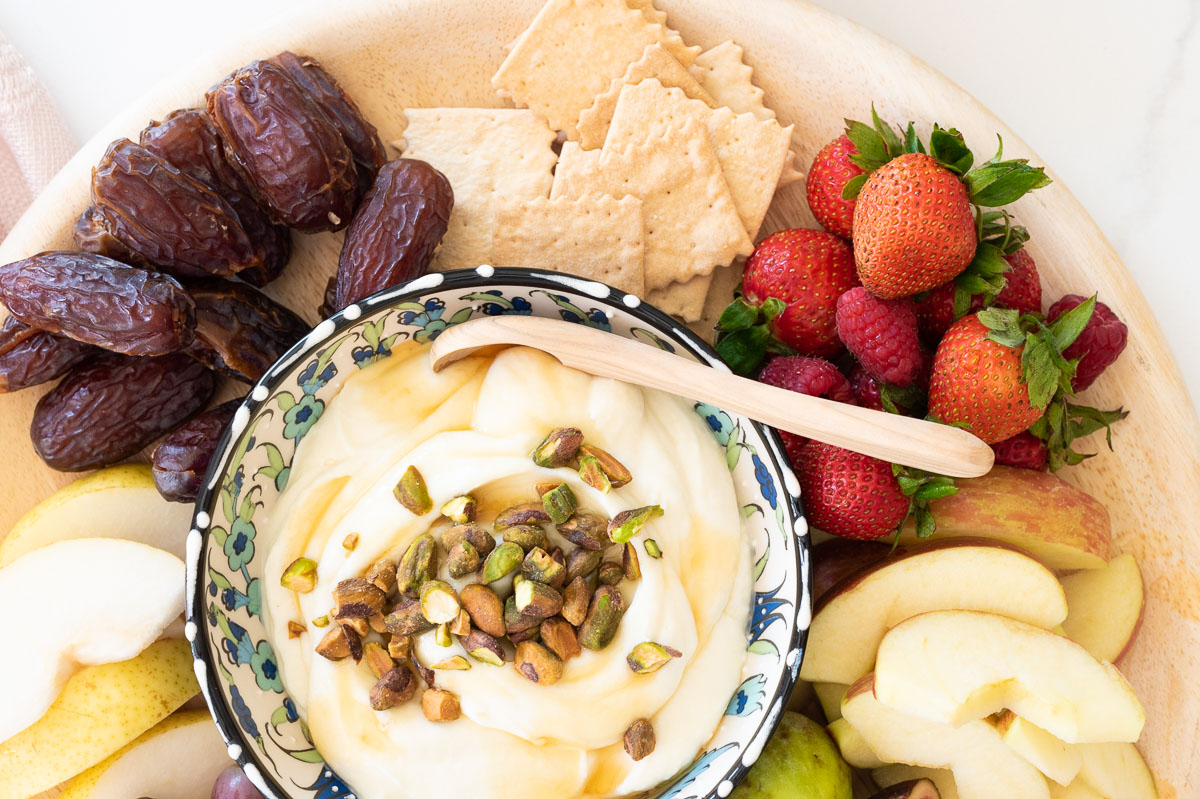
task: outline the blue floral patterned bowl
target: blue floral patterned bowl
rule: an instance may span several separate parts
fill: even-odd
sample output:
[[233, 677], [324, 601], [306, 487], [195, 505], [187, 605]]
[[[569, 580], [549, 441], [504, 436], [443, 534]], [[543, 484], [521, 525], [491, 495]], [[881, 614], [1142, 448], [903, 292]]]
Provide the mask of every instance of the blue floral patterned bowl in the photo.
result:
[[[232, 757], [270, 799], [353, 799], [353, 791], [326, 765], [284, 688], [262, 617], [262, 565], [266, 558], [255, 546], [255, 514], [275, 502], [287, 482], [293, 453], [348, 374], [389, 356], [395, 343], [406, 340], [429, 341], [445, 328], [483, 315], [518, 314], [560, 318], [632, 338], [723, 369], [712, 350], [682, 325], [636, 298], [602, 284], [543, 271], [482, 266], [478, 269], [428, 275], [370, 297], [323, 322], [283, 357], [251, 391], [222, 441], [196, 505], [193, 528], [188, 535], [186, 633], [192, 647], [198, 680]], [[755, 551], [753, 614], [747, 633], [743, 679], [712, 738], [694, 762], [650, 794], [657, 799], [686, 799], [728, 795], [762, 751], [786, 704], [800, 667], [811, 609], [809, 538], [799, 502], [799, 489], [776, 434], [765, 426], [700, 402], [695, 407], [724, 451]]]

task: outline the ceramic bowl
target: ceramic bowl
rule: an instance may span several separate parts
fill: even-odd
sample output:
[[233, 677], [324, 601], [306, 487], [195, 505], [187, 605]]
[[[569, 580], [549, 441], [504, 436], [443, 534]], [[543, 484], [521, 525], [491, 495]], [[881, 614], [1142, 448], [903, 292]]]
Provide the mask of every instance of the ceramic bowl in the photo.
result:
[[[398, 341], [432, 341], [445, 327], [488, 315], [513, 314], [553, 317], [598, 328], [719, 367], [715, 354], [691, 332], [635, 297], [597, 283], [541, 271], [487, 267], [429, 275], [373, 296], [322, 322], [267, 373], [249, 394], [222, 441], [198, 500], [188, 541], [187, 628], [200, 684], [232, 757], [271, 799], [339, 799], [354, 793], [321, 758], [286, 691], [262, 616], [262, 566], [267, 556], [255, 546], [255, 515], [274, 503], [287, 483], [293, 453], [348, 375], [389, 356]], [[746, 533], [753, 539], [755, 583], [743, 678], [712, 738], [694, 762], [650, 795], [670, 799], [727, 795], [758, 757], [785, 707], [800, 666], [811, 610], [809, 538], [799, 502], [799, 488], [774, 430], [702, 402], [694, 409], [706, 420], [731, 469]]]

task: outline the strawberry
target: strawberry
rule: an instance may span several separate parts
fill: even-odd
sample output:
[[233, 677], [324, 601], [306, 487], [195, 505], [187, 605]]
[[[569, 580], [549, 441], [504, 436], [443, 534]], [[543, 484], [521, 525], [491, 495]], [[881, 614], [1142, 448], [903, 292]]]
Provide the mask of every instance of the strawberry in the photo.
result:
[[[1092, 316], [1079, 336], [1063, 353], [1064, 357], [1078, 360], [1075, 377], [1071, 384], [1076, 392], [1082, 391], [1090, 386], [1101, 373], [1117, 359], [1126, 346], [1128, 329], [1105, 303], [1097, 301]], [[1052, 321], [1065, 312], [1085, 302], [1085, 298], [1078, 295], [1065, 295], [1051, 306], [1048, 316]]]
[[1002, 256], [1009, 268], [1003, 275], [1005, 281], [1004, 288], [989, 303], [987, 293], [971, 294], [958, 286], [955, 281], [950, 281], [935, 288], [916, 301], [916, 312], [921, 336], [925, 341], [936, 344], [954, 321], [962, 315], [955, 311], [956, 298], [961, 304], [965, 298], [970, 302], [967, 312], [974, 313], [986, 306], [1014, 309], [1022, 313], [1041, 312], [1042, 290], [1036, 264], [1026, 249], [1022, 248], [1010, 254]]
[[1048, 467], [1048, 448], [1044, 441], [1025, 431], [1004, 440], [990, 445], [994, 452], [996, 464], [1040, 471], [1045, 471]]
[[850, 159], [868, 173], [848, 180], [842, 196], [856, 200], [852, 230], [857, 271], [863, 286], [884, 300], [926, 291], [962, 274], [972, 274], [983, 288], [970, 288], [971, 292], [1003, 288], [997, 276], [1007, 269], [1000, 249], [990, 240], [997, 218], [1005, 220], [1006, 243], [1023, 234], [1012, 231], [1003, 212], [981, 212], [977, 208], [1002, 206], [1050, 182], [1041, 168], [1032, 168], [1022, 159], [1001, 161], [1002, 149], [991, 160], [973, 169], [974, 157], [958, 131], [934, 126], [927, 146], [918, 137], [910, 121], [902, 141], [893, 128], [881, 120], [872, 109], [873, 125], [849, 121], [845, 133], [859, 152]]
[[[842, 403], [855, 404], [855, 400], [846, 379], [833, 364], [822, 359], [800, 356], [782, 356], [771, 359], [759, 374], [758, 380], [763, 383], [812, 396], [824, 397]], [[795, 464], [800, 449], [809, 439], [783, 431], [779, 431], [790, 460]]]
[[855, 287], [844, 293], [837, 302], [836, 320], [838, 334], [847, 348], [874, 378], [902, 387], [909, 385], [915, 378], [920, 364], [921, 353], [913, 304], [910, 299], [881, 300], [862, 287]]
[[800, 354], [827, 357], [835, 354], [842, 348], [837, 336], [835, 320], [837, 299], [843, 292], [857, 284], [852, 251], [847, 243], [831, 233], [819, 230], [791, 229], [775, 233], [760, 242], [748, 260], [743, 274], [742, 295], [725, 309], [718, 324], [717, 351], [736, 373], [751, 374], [768, 354]]
[[847, 240], [851, 237], [855, 200], [842, 197], [847, 182], [866, 172], [850, 159], [859, 152], [847, 136], [843, 135], [825, 145], [814, 158], [806, 179], [806, 194], [808, 203], [815, 219], [825, 229]]
[[902, 492], [891, 465], [884, 461], [814, 440], [804, 446], [794, 464], [800, 485], [807, 517], [812, 525], [830, 534], [848, 538], [872, 540], [894, 533], [909, 512], [909, 500]]

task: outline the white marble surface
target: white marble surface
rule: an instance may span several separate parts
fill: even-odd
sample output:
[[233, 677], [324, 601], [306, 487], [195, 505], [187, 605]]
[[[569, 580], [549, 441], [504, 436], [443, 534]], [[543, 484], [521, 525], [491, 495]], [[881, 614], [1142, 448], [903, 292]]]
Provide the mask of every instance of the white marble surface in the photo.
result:
[[[1200, 402], [1200, 340], [1195, 313], [1200, 301], [1200, 244], [1193, 232], [1200, 210], [1200, 161], [1193, 143], [1200, 128], [1200, 0], [1010, 0], [1002, 5], [944, 0], [886, 3], [875, 0], [817, 0], [821, 4], [885, 35], [951, 77], [1017, 130], [1085, 204], [1132, 270], [1166, 331], [1194, 399]], [[0, 1], [0, 28], [42, 77], [80, 142], [89, 137], [115, 111], [146, 91], [175, 65], [191, 61], [236, 20], [239, 26], [259, 26], [298, 4], [297, 0], [206, 0], [202, 3], [125, 0], [85, 3], [76, 0]]]

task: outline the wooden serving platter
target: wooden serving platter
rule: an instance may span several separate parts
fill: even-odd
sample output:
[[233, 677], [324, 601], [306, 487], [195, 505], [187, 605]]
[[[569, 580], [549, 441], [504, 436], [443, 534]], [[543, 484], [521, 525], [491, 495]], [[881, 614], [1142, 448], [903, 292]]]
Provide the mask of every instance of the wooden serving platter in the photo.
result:
[[[1130, 326], [1127, 353], [1089, 390], [1088, 399], [1100, 407], [1123, 405], [1133, 412], [1113, 436], [1115, 449], [1068, 471], [1066, 478], [1105, 501], [1111, 511], [1118, 549], [1136, 554], [1146, 576], [1148, 602], [1139, 639], [1122, 664], [1146, 706], [1148, 721], [1141, 743], [1158, 778], [1164, 799], [1200, 795], [1200, 693], [1193, 685], [1200, 666], [1200, 427], [1165, 338], [1136, 284], [1092, 219], [1060, 181], [1020, 201], [1014, 211], [1032, 233], [1031, 249], [1043, 277], [1048, 302], [1069, 291], [1086, 294], [1096, 291]], [[206, 88], [240, 64], [288, 48], [316, 56], [336, 75], [388, 141], [399, 136], [405, 106], [500, 106], [489, 81], [508, 44], [533, 17], [543, 0], [351, 0], [286, 19], [240, 42], [215, 46], [212, 57], [172, 75], [88, 142], [47, 188], [0, 247], [0, 263], [46, 249], [71, 246], [70, 227], [87, 202], [90, 170], [112, 138], [135, 136], [146, 123], [176, 108], [199, 104]], [[1013, 132], [949, 79], [884, 39], [840, 17], [799, 1], [658, 0], [687, 42], [708, 47], [730, 38], [743, 45], [757, 81], [784, 123], [793, 123], [801, 166], [840, 129], [842, 117], [865, 118], [873, 101], [884, 118], [957, 126], [977, 152], [991, 152], [997, 132], [1004, 137], [1006, 154], [1040, 160]], [[27, 439], [31, 410], [41, 391], [0, 396], [0, 530], [6, 530], [29, 507], [74, 476], [54, 473], [40, 462]], [[287, 273], [268, 291], [312, 321], [326, 281], [336, 264], [341, 234], [295, 237], [296, 251]], [[799, 182], [777, 194], [762, 235], [784, 227], [814, 226]]]

